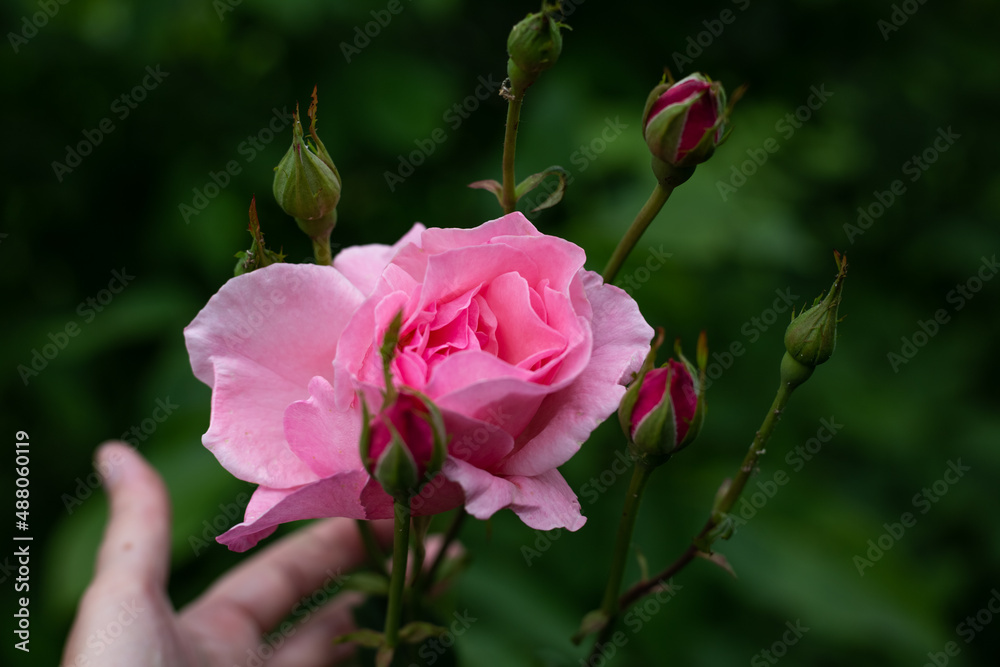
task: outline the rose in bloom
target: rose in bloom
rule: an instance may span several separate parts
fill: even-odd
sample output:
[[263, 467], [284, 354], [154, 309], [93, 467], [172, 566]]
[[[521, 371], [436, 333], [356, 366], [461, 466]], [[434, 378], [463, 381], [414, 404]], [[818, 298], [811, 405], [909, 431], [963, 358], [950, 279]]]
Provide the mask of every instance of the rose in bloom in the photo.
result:
[[673, 84], [660, 84], [650, 93], [643, 116], [644, 137], [652, 154], [672, 166], [692, 167], [708, 159], [724, 138], [727, 121], [726, 94], [720, 83], [713, 82], [702, 74], [695, 73]]
[[275, 264], [228, 281], [184, 331], [195, 375], [212, 388], [212, 416], [203, 443], [233, 475], [259, 485], [247, 507], [245, 520], [218, 539], [235, 551], [248, 549], [288, 520], [336, 516], [370, 519], [392, 517], [392, 500], [368, 474], [360, 458], [361, 398], [377, 413], [384, 384], [379, 347], [394, 317], [403, 314], [391, 370], [394, 383], [421, 393], [439, 407], [449, 439], [442, 469], [410, 502], [415, 514], [431, 514], [462, 506], [479, 519], [508, 507], [533, 529], [578, 528], [584, 524], [578, 500], [557, 469], [575, 453], [597, 425], [616, 409], [625, 389], [648, 351], [652, 332], [630, 297], [583, 267], [586, 255], [577, 245], [538, 232], [522, 214], [513, 213], [473, 229], [426, 229], [418, 224], [394, 246], [372, 245], [349, 248], [338, 255], [333, 266]]

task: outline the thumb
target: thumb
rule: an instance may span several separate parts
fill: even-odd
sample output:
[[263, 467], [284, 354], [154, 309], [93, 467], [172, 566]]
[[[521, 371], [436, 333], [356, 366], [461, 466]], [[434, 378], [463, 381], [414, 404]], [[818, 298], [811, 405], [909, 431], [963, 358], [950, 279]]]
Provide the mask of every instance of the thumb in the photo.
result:
[[168, 494], [162, 478], [133, 448], [123, 443], [111, 441], [100, 446], [96, 455], [96, 466], [104, 478], [110, 502], [110, 515], [97, 559], [95, 581], [108, 578], [147, 584], [160, 589], [165, 589], [169, 568], [170, 541], [170, 507]]

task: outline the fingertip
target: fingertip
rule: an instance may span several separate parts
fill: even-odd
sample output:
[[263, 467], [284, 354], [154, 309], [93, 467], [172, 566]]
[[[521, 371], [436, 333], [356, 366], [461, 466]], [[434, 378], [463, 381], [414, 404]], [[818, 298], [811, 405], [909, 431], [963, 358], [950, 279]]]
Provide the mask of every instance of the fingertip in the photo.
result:
[[141, 579], [159, 584], [165, 580], [168, 567], [170, 535], [170, 504], [165, 483], [157, 471], [132, 447], [120, 441], [108, 441], [100, 445], [95, 454], [95, 466], [103, 477], [109, 496], [110, 514], [97, 564], [97, 572], [117, 576], [136, 576]]
[[133, 448], [122, 441], [110, 440], [99, 445], [95, 453], [95, 467], [102, 477], [105, 483], [109, 487], [115, 486], [122, 477], [120, 471], [123, 465], [127, 460], [135, 455]]

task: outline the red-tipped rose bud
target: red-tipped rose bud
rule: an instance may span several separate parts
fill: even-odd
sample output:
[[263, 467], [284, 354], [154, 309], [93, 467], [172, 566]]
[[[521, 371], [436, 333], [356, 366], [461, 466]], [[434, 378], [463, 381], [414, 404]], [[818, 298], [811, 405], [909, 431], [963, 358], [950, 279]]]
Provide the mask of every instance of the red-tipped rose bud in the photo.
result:
[[[681, 360], [670, 360], [662, 367], [645, 370], [628, 390], [619, 410], [619, 416], [634, 455], [644, 458], [648, 464], [658, 465], [664, 462], [673, 454], [690, 444], [697, 436], [704, 420], [705, 406], [701, 374], [681, 355]], [[653, 345], [652, 356], [658, 346], [659, 340]]]
[[649, 94], [643, 115], [642, 125], [646, 142], [654, 157], [672, 167], [693, 167], [708, 159], [725, 138], [729, 112], [726, 102], [726, 95], [722, 85], [699, 73], [695, 73], [675, 83], [661, 83]]
[[369, 424], [365, 410], [366, 427], [362, 433], [361, 452], [363, 461], [372, 476], [381, 484], [388, 494], [399, 500], [406, 500], [419, 491], [423, 484], [439, 471], [443, 461], [445, 449], [445, 433], [442, 416], [436, 406], [428, 398], [406, 391], [399, 393]]

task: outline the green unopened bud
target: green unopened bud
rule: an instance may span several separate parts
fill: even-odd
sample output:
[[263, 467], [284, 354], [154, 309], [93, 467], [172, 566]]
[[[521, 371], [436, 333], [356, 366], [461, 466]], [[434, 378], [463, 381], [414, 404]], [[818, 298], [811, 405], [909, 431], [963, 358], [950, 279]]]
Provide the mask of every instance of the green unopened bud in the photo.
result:
[[508, 73], [515, 96], [531, 86], [541, 73], [555, 64], [561, 54], [562, 42], [560, 27], [565, 27], [553, 18], [554, 6], [544, 5], [541, 12], [530, 14], [513, 28], [508, 38], [507, 47], [509, 56], [508, 65]]
[[384, 451], [377, 461], [374, 467], [373, 477], [378, 481], [386, 492], [395, 499], [406, 500], [410, 497], [418, 482], [418, 473], [416, 461], [398, 433], [390, 424], [389, 426], [392, 436]]
[[785, 346], [790, 356], [796, 361], [808, 367], [813, 368], [827, 361], [835, 350], [839, 308], [847, 267], [846, 257], [834, 252], [838, 268], [838, 273], [829, 293], [816, 299], [813, 306], [794, 316], [785, 333]]
[[273, 189], [274, 196], [284, 211], [294, 218], [302, 231], [313, 239], [328, 239], [336, 223], [336, 208], [341, 196], [341, 178], [327, 151], [316, 133], [316, 89], [308, 113], [311, 119], [309, 138], [305, 136], [297, 107], [293, 117], [293, 140], [291, 146], [275, 170]]

